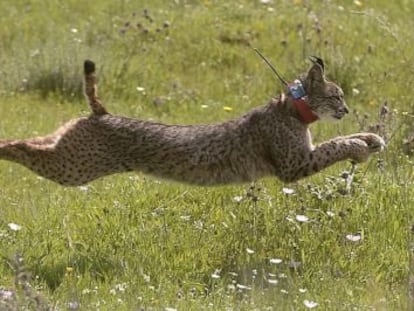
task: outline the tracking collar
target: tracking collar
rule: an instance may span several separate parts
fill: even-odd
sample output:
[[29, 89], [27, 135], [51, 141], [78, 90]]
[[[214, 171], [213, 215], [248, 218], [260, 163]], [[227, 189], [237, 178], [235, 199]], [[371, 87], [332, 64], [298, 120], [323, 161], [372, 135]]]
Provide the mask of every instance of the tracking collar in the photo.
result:
[[303, 123], [308, 124], [312, 123], [319, 119], [319, 118], [311, 109], [306, 99], [307, 99], [306, 93], [302, 83], [298, 78], [291, 83], [288, 83], [287, 86], [289, 92], [293, 98], [293, 103], [303, 122]]

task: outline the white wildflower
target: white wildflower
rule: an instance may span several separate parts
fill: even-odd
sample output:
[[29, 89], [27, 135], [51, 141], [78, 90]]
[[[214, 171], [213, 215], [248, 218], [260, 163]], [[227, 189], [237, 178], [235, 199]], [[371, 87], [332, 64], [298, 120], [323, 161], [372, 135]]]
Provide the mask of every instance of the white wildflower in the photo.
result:
[[282, 263], [282, 259], [276, 258], [271, 258], [270, 261], [271, 264], [278, 264]]
[[19, 225], [15, 223], [9, 223], [8, 226], [11, 230], [16, 231], [20, 231], [22, 227]]
[[252, 249], [248, 248], [246, 248], [246, 252], [249, 254], [253, 254], [256, 252]]
[[216, 269], [212, 275], [210, 276], [214, 279], [218, 279], [220, 278], [220, 274], [221, 270], [220, 269]]
[[119, 283], [121, 284], [116, 284], [114, 288], [118, 291], [123, 292], [125, 291], [128, 286], [127, 283]]
[[282, 190], [283, 193], [287, 195], [290, 195], [295, 193], [295, 190], [291, 188], [283, 187]]
[[318, 307], [319, 304], [316, 302], [309, 300], [304, 300], [304, 302], [303, 302], [306, 307], [310, 309], [312, 309]]
[[90, 189], [89, 188], [88, 186], [79, 186], [79, 188], [78, 186], [79, 190], [84, 191], [82, 192], [86, 192]]
[[308, 222], [309, 220], [309, 218], [305, 215], [296, 215], [296, 220], [299, 222]]
[[357, 242], [361, 240], [362, 238], [363, 237], [359, 234], [347, 234], [346, 237], [346, 239], [353, 242]]
[[233, 199], [234, 202], [238, 203], [242, 201], [243, 199], [243, 197], [241, 196], [235, 196]]

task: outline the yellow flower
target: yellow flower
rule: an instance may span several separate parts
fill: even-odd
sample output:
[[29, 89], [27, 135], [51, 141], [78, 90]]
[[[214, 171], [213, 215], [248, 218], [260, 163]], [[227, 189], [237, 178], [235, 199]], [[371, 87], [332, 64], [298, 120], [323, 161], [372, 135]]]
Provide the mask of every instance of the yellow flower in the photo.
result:
[[223, 107], [224, 111], [225, 111], [229, 112], [233, 110], [233, 108], [228, 106], [225, 106]]

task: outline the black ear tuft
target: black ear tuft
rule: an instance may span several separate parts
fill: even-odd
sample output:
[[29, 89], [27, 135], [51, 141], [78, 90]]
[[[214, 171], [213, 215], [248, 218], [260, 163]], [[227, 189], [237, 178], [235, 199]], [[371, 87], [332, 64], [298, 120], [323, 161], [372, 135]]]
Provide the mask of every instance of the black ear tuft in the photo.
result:
[[89, 60], [85, 60], [84, 63], [84, 73], [87, 74], [87, 75], [95, 72], [95, 63], [93, 61]]
[[309, 59], [310, 59], [312, 63], [317, 64], [321, 66], [323, 73], [325, 68], [324, 61], [322, 59], [316, 56], [310, 56]]
[[322, 59], [318, 57], [313, 56], [309, 58], [312, 62], [313, 64], [311, 68], [309, 70], [304, 83], [306, 93], [310, 95], [313, 94], [319, 93], [319, 92], [323, 91], [323, 87], [326, 82], [324, 75], [324, 63]]

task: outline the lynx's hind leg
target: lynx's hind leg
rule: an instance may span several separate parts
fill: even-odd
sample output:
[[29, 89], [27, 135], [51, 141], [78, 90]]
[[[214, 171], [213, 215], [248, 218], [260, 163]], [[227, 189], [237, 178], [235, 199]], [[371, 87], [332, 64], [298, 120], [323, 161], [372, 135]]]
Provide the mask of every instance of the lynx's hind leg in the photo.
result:
[[85, 95], [88, 101], [94, 115], [101, 115], [108, 114], [107, 110], [106, 110], [97, 94], [97, 87], [95, 71], [95, 63], [90, 60], [85, 60], [84, 65], [84, 87]]

